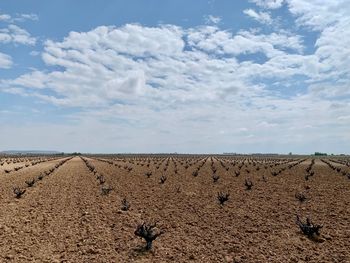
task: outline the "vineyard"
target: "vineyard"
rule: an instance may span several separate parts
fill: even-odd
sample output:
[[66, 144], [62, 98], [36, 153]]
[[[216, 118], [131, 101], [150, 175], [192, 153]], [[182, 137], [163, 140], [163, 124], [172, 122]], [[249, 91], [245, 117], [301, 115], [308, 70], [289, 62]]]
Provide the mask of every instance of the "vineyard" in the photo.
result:
[[237, 262], [350, 262], [350, 159], [346, 157], [325, 157], [295, 156], [287, 157], [269, 156], [179, 155], [87, 155], [83, 156], [70, 156], [0, 157], [0, 262]]

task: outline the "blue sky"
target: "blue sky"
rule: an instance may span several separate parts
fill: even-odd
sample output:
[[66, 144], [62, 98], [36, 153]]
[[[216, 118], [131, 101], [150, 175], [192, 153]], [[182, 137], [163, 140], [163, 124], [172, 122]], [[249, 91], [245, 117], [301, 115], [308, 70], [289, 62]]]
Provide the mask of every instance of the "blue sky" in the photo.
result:
[[0, 5], [0, 120], [4, 127], [0, 131], [0, 149], [47, 149], [63, 151], [100, 152], [176, 152], [193, 153], [250, 152], [308, 153], [319, 151], [334, 153], [349, 153], [350, 140], [350, 4], [344, 0], [326, 2], [319, 0], [270, 0], [228, 1], [220, 0], [176, 1], [164, 0], [136, 1], [15, 1], [3, 0]]

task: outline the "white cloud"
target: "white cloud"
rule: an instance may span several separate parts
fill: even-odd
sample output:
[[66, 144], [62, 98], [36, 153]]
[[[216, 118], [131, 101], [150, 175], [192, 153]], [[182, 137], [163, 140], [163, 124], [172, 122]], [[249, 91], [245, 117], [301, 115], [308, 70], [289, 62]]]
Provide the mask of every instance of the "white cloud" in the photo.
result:
[[7, 14], [0, 14], [0, 21], [6, 21], [4, 22], [9, 21], [11, 20], [11, 16]]
[[256, 12], [255, 10], [251, 9], [246, 9], [242, 12], [260, 23], [265, 24], [271, 24], [273, 21], [269, 13], [265, 12]]
[[11, 68], [12, 64], [13, 64], [12, 59], [10, 56], [0, 52], [0, 68], [6, 69]]
[[26, 30], [15, 25], [12, 24], [5, 28], [0, 29], [0, 43], [11, 43], [9, 42], [15, 43], [29, 45], [33, 45], [36, 43], [36, 39], [29, 34]]
[[[76, 107], [106, 106], [116, 103], [146, 103], [150, 105], [156, 102], [162, 102], [166, 105], [188, 101], [215, 101], [219, 99], [232, 100], [242, 95], [247, 98], [252, 95], [259, 95], [265, 86], [253, 83], [256, 77], [286, 79], [298, 74], [303, 74], [310, 78], [323, 73], [318, 70], [318, 61], [314, 59], [314, 67], [310, 67], [313, 57], [302, 56], [303, 45], [300, 36], [284, 33], [258, 34], [248, 31], [242, 31], [235, 35], [214, 26], [205, 26], [197, 28], [183, 29], [175, 26], [145, 27], [138, 25], [127, 25], [118, 28], [102, 26], [88, 32], [72, 32], [61, 42], [46, 41], [42, 58], [47, 65], [58, 67], [64, 70], [45, 72], [35, 71], [13, 80], [0, 81], [0, 87], [9, 91], [14, 90], [23, 94], [34, 96], [48, 102], [58, 105]], [[251, 61], [238, 62], [236, 55], [263, 53], [267, 57], [267, 61], [261, 65]], [[50, 90], [50, 94], [39, 91], [43, 89]], [[289, 54], [292, 50], [296, 54]]]
[[[286, 53], [285, 49], [291, 49], [299, 53], [303, 47], [299, 37], [276, 33], [266, 35], [243, 31], [236, 35], [212, 26], [207, 26], [185, 30], [176, 26], [146, 27], [138, 25], [126, 25], [119, 28], [101, 26], [91, 31], [82, 33], [72, 32], [61, 42], [46, 41], [42, 57], [46, 65], [60, 67], [64, 70], [45, 73], [37, 71], [22, 76], [14, 80], [2, 81], [0, 85], [8, 91], [15, 87], [17, 93], [19, 87], [24, 94], [35, 96], [43, 100], [57, 105], [77, 107], [87, 107], [96, 106], [103, 107], [122, 101], [128, 103], [151, 103], [162, 101], [169, 103], [189, 101], [214, 101], [218, 99], [229, 99], [243, 93], [247, 96], [252, 93], [260, 93], [261, 87], [252, 83], [252, 79], [258, 74], [263, 75], [267, 71], [275, 77], [281, 78], [291, 76], [300, 72], [303, 62], [298, 61], [298, 69], [291, 69], [286, 66], [282, 67], [284, 60], [278, 59], [283, 57], [287, 60], [290, 55]], [[272, 60], [264, 65], [256, 64], [252, 61], [248, 63], [239, 63], [234, 56], [260, 52]], [[40, 89], [44, 88], [51, 91], [50, 95], [41, 93]], [[247, 86], [251, 86], [249, 90], [245, 90]]]
[[33, 71], [33, 72], [23, 75], [17, 78], [17, 79], [12, 83], [18, 86], [21, 86], [31, 88], [41, 89], [45, 88], [44, 84], [43, 84], [46, 78], [46, 74], [42, 73], [44, 72], [37, 71]]
[[35, 50], [34, 50], [30, 52], [30, 55], [36, 57], [34, 56], [39, 56], [40, 54], [40, 52]]
[[[36, 101], [67, 107], [81, 108], [79, 113], [72, 114], [68, 120], [78, 124], [67, 125], [43, 125], [33, 128], [26, 126], [16, 130], [20, 134], [35, 134], [28, 141], [35, 141], [36, 131], [52, 134], [58, 142], [57, 146], [64, 145], [62, 134], [67, 135], [73, 148], [64, 150], [73, 150], [89, 142], [90, 151], [165, 151], [223, 151], [223, 144], [227, 151], [248, 152], [258, 148], [289, 152], [307, 152], [308, 148], [326, 151], [340, 147], [329, 140], [332, 136], [341, 142], [342, 149], [349, 146], [347, 121], [350, 114], [349, 89], [350, 67], [349, 44], [349, 17], [344, 10], [332, 16], [331, 9], [339, 10], [340, 6], [324, 5], [321, 18], [310, 6], [320, 4], [315, 0], [303, 5], [302, 1], [290, 0], [286, 2], [300, 27], [318, 31], [319, 35], [315, 45], [315, 51], [306, 54], [303, 37], [287, 30], [277, 30], [267, 33], [251, 30], [242, 30], [236, 33], [220, 29], [216, 24], [186, 29], [171, 25], [153, 27], [131, 24], [120, 27], [101, 26], [87, 32], [72, 32], [61, 41], [47, 40], [41, 57], [47, 66], [45, 70], [35, 70], [14, 79], [0, 81], [0, 91], [34, 97]], [[268, 9], [280, 7], [285, 1], [254, 1], [258, 6]], [[8, 137], [12, 128], [0, 129], [0, 136]], [[102, 132], [104, 136], [98, 136], [91, 144], [89, 138]], [[257, 16], [267, 12], [253, 9]], [[320, 142], [327, 142], [323, 149]], [[262, 55], [261, 62], [255, 58]]]
[[[37, 16], [33, 14], [19, 14], [14, 19], [11, 15], [7, 14], [0, 14], [0, 21], [4, 21], [7, 26], [3, 28], [0, 28], [0, 44], [7, 44], [12, 43], [14, 44], [33, 45], [36, 43], [36, 38], [32, 37], [26, 30], [18, 26], [13, 24], [8, 23], [12, 23], [18, 19], [26, 20], [27, 19], [36, 20]], [[10, 68], [13, 64], [11, 56], [0, 52], [0, 68]]]
[[345, 0], [331, 1], [326, 2], [318, 0], [303, 1], [299, 0], [288, 0], [288, 5], [291, 12], [296, 17], [296, 21], [300, 27], [305, 27], [319, 32], [319, 36], [315, 44], [316, 51], [314, 55], [318, 61], [317, 69], [325, 74], [319, 74], [313, 79], [315, 84], [311, 86], [311, 90], [315, 93], [332, 96], [335, 94], [342, 95], [348, 95], [347, 88], [350, 84], [350, 52], [348, 47], [350, 46], [350, 2]]
[[350, 115], [346, 116], [339, 116], [337, 119], [341, 121], [350, 121]]
[[14, 21], [23, 22], [29, 20], [36, 21], [40, 20], [39, 19], [38, 15], [32, 13], [30, 14], [17, 14], [17, 16], [12, 20]]
[[295, 15], [297, 18], [296, 22], [300, 25], [304, 26], [308, 26], [316, 30], [322, 30], [329, 26], [331, 26], [335, 23], [350, 19], [349, 18], [350, 2], [346, 0], [325, 1], [319, 0], [311, 0], [307, 1], [299, 0], [287, 0], [289, 9], [291, 13]]
[[256, 4], [257, 6], [269, 9], [275, 9], [279, 8], [283, 5], [284, 1], [285, 0], [250, 0], [250, 2], [252, 2]]
[[39, 19], [38, 15], [32, 13], [30, 14], [17, 14], [14, 16], [12, 16], [8, 14], [0, 14], [0, 21], [3, 21], [8, 23], [23, 22], [30, 20], [33, 21], [38, 21]]
[[221, 21], [222, 20], [221, 17], [210, 15], [206, 16], [205, 15], [205, 20], [206, 24], [219, 24]]
[[272, 33], [267, 35], [263, 34], [255, 34], [249, 31], [241, 31], [234, 35], [226, 31], [222, 31], [215, 27], [204, 27], [197, 29], [192, 29], [188, 35], [189, 44], [207, 52], [213, 52], [221, 54], [229, 54], [233, 55], [246, 54], [251, 54], [259, 52], [263, 53], [269, 57], [285, 54], [284, 49], [290, 49], [300, 53], [303, 48], [302, 40], [300, 36], [296, 35], [289, 35], [285, 33]]

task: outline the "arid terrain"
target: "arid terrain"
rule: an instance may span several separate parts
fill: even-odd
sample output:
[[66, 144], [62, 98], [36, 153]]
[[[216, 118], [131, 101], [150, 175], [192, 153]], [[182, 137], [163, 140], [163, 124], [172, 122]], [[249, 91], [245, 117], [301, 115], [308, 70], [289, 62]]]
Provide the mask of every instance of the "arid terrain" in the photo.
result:
[[[300, 156], [283, 157], [277, 156], [217, 156], [145, 155], [115, 156], [2, 157], [0, 161], [0, 262], [243, 262], [333, 262], [341, 263], [350, 262], [350, 159], [345, 157], [322, 157], [316, 158]], [[143, 222], [156, 223], [157, 231], [162, 231], [150, 250], [145, 249], [146, 242], [134, 234], [137, 226]], [[309, 217], [313, 223], [323, 226], [317, 239], [305, 236], [296, 223], [296, 214], [304, 221]], [[229, 194], [228, 200], [221, 205], [218, 199], [218, 193]], [[131, 206], [123, 210], [122, 202], [123, 198]], [[13, 187], [18, 187], [16, 196]]]

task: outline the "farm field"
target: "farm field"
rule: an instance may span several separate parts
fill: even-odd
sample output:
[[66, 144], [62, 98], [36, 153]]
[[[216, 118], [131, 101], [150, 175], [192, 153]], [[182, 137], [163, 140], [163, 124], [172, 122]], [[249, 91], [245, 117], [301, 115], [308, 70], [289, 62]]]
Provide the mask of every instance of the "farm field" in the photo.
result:
[[[242, 262], [329, 262], [350, 263], [350, 159], [343, 157], [328, 157], [312, 158], [308, 156], [277, 157], [265, 156], [229, 156], [134, 155], [82, 156], [0, 158], [0, 262]], [[134, 233], [137, 226], [144, 222], [151, 224], [156, 223], [155, 232], [160, 234], [155, 240], [151, 249], [145, 249], [146, 242]], [[322, 225], [319, 236], [306, 236], [296, 222], [297, 214], [304, 223], [308, 216], [314, 224]], [[220, 205], [219, 194], [228, 197]], [[16, 194], [13, 187], [18, 187]]]

